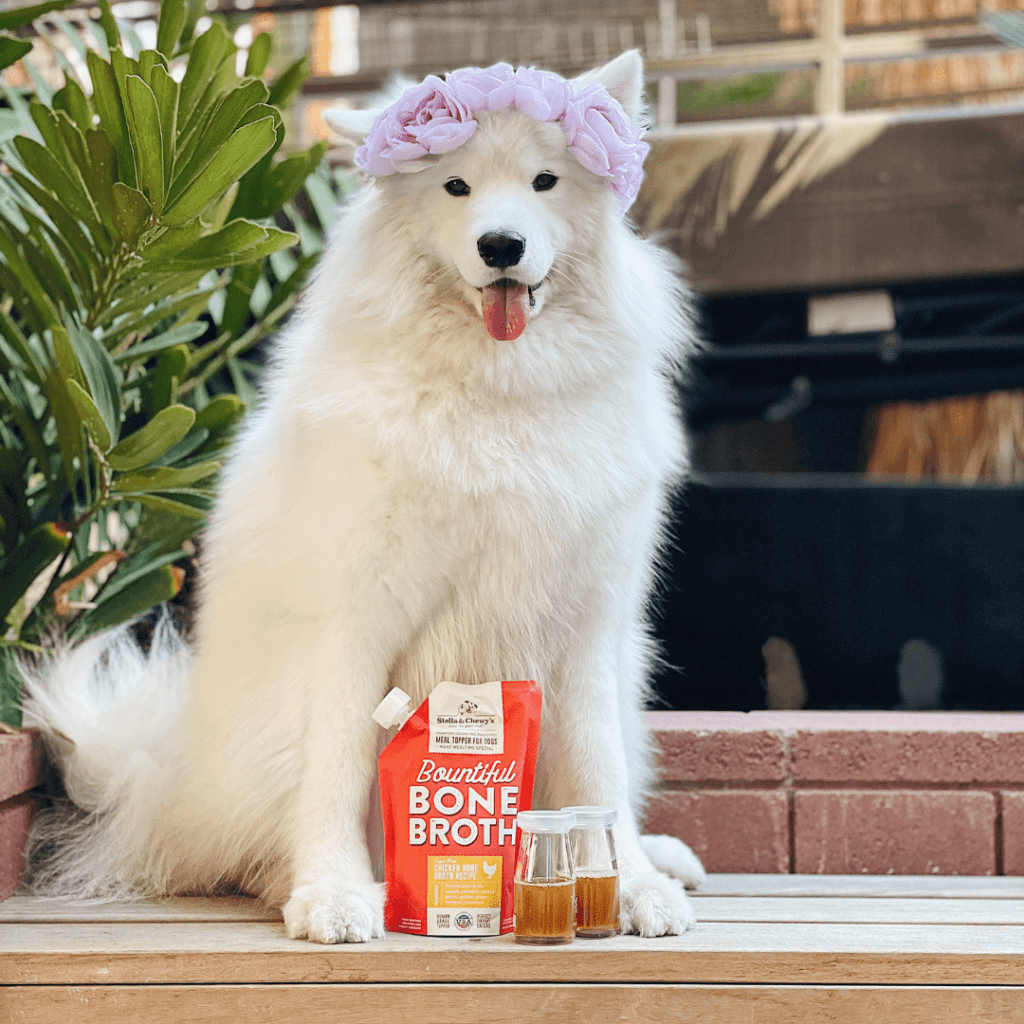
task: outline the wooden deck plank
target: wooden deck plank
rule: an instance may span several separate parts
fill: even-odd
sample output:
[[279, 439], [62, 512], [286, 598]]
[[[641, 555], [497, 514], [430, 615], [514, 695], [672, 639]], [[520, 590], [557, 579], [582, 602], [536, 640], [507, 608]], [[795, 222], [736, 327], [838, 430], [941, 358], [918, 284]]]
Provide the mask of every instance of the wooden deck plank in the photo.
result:
[[947, 987], [936, 988], [866, 987], [839, 990], [800, 986], [781, 986], [549, 985], [431, 985], [377, 986], [359, 985], [181, 986], [0, 989], [0, 1023], [47, 1024], [60, 1020], [84, 1024], [208, 1024], [244, 1021], [248, 1024], [378, 1024], [382, 1021], [416, 1020], [419, 1024], [513, 1024], [562, 1018], [569, 1024], [622, 1020], [640, 1024], [700, 1022], [704, 1024], [814, 1024], [841, 1021], [845, 1024], [965, 1024], [1013, 1024], [1024, 1021], [1024, 1004], [1019, 989]]
[[281, 924], [264, 922], [26, 924], [0, 929], [0, 981], [12, 984], [95, 984], [353, 982], [377, 983], [456, 982], [575, 982], [582, 978], [612, 983], [707, 983], [711, 982], [837, 984], [1024, 984], [1024, 927], [1001, 925], [914, 925], [769, 923], [749, 922], [701, 923], [687, 935], [647, 940], [629, 936], [548, 948], [517, 946], [510, 936], [478, 940], [393, 936], [365, 945], [321, 946], [287, 939]]
[[[757, 897], [704, 895], [694, 900], [697, 917], [700, 922], [790, 922], [815, 923], [952, 924], [1024, 924], [1024, 900], [1001, 898], [978, 899], [941, 897], [929, 898], [904, 898], [800, 896], [769, 896]], [[0, 923], [163, 923], [251, 921], [281, 922], [281, 911], [249, 898], [176, 898], [135, 902], [83, 903], [15, 897], [0, 906]]]

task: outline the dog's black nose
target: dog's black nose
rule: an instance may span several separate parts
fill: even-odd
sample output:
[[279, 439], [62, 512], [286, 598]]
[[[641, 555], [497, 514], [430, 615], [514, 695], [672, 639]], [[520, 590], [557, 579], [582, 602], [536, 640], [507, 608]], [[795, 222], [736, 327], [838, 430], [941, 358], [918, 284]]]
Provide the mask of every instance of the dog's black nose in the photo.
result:
[[478, 250], [481, 257], [487, 266], [503, 268], [515, 265], [519, 262], [525, 249], [525, 239], [518, 235], [508, 234], [489, 233], [482, 236], [478, 239]]

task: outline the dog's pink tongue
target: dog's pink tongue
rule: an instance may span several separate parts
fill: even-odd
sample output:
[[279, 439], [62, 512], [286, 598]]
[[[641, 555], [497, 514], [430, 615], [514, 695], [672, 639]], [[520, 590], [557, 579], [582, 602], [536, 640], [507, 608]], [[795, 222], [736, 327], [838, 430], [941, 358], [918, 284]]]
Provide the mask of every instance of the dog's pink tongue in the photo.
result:
[[530, 304], [528, 290], [526, 284], [498, 283], [483, 287], [483, 318], [486, 327], [491, 336], [497, 340], [516, 340], [523, 332], [530, 314]]

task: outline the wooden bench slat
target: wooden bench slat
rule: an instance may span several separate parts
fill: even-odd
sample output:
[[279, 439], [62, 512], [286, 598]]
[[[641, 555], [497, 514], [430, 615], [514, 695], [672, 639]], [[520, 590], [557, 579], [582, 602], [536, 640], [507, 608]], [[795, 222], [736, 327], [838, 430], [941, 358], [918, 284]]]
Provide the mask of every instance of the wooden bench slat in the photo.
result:
[[476, 940], [394, 936], [368, 944], [325, 946], [289, 940], [278, 922], [20, 924], [0, 929], [0, 961], [4, 981], [15, 984], [106, 984], [312, 982], [530, 981], [565, 982], [587, 981], [669, 983], [740, 982], [749, 983], [1024, 984], [1024, 927], [1000, 925], [827, 924], [739, 922], [703, 923], [687, 935], [646, 940], [630, 936], [545, 948], [518, 946], [509, 936]]
[[[930, 898], [905, 898], [802, 896], [791, 895], [750, 897], [702, 895], [694, 904], [699, 922], [737, 921], [831, 923], [1024, 924], [1024, 899], [992, 898], [981, 899], [940, 897]], [[81, 903], [14, 897], [0, 905], [0, 923], [42, 923], [65, 924], [94, 922], [163, 923], [248, 921], [281, 922], [281, 911], [254, 900], [241, 898], [174, 898], [133, 902]]]
[[378, 1024], [382, 1021], [413, 1021], [424, 1024], [521, 1024], [525, 1021], [563, 1019], [570, 1022], [627, 1020], [634, 1024], [663, 1024], [667, 1021], [704, 1021], [710, 1024], [744, 1021], [760, 1024], [810, 1024], [836, 1020], [848, 1024], [881, 1024], [895, 1020], [903, 1024], [1016, 1024], [1024, 1021], [1024, 1004], [1019, 989], [951, 987], [931, 988], [871, 987], [832, 989], [790, 986], [541, 985], [412, 985], [378, 986], [356, 984], [347, 986], [303, 985], [245, 986], [175, 986], [0, 989], [0, 1020], [36, 1024], [72, 1019], [78, 1024], [183, 1024], [244, 1021], [248, 1024], [317, 1024], [344, 1020], [345, 1024]]

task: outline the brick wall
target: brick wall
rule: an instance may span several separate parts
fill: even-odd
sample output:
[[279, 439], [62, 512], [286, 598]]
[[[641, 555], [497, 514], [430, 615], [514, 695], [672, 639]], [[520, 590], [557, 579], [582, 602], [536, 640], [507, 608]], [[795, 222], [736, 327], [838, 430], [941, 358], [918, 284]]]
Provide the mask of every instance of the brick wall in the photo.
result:
[[674, 833], [692, 846], [712, 872], [1024, 875], [1024, 714], [877, 712], [654, 712], [648, 716], [661, 750], [661, 787], [648, 805], [648, 831]]
[[40, 783], [41, 759], [41, 744], [37, 735], [30, 732], [7, 734], [0, 732], [0, 900], [4, 899], [14, 891], [20, 880], [24, 864], [24, 851], [29, 826], [36, 808], [36, 801], [27, 792]]

